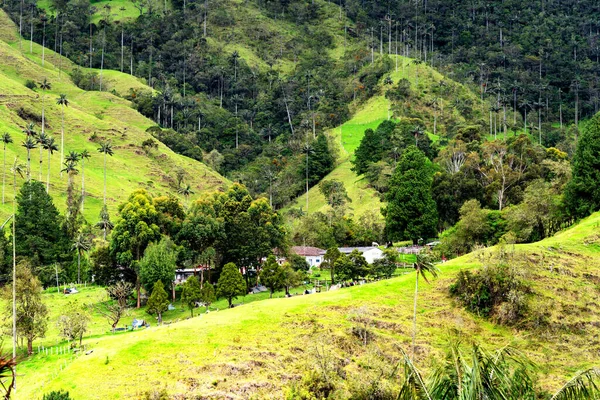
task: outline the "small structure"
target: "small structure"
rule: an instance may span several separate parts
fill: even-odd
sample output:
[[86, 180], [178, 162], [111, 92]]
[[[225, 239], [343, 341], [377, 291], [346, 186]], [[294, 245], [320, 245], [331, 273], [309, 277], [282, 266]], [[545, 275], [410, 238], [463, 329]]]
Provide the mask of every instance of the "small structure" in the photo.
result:
[[372, 264], [375, 260], [383, 258], [383, 251], [377, 247], [372, 246], [370, 247], [342, 247], [337, 249], [344, 254], [349, 255], [352, 251], [357, 250], [360, 252], [369, 264]]
[[306, 246], [293, 246], [290, 250], [291, 252], [300, 256], [304, 257], [311, 268], [315, 267], [319, 267], [322, 262], [323, 262], [323, 258], [326, 252], [325, 250], [316, 247]]
[[176, 269], [175, 274], [175, 278], [174, 280], [175, 284], [179, 284], [183, 283], [190, 277], [195, 275], [199, 275], [203, 273], [203, 271], [206, 271], [210, 268], [207, 266], [199, 265], [195, 268], [180, 268]]

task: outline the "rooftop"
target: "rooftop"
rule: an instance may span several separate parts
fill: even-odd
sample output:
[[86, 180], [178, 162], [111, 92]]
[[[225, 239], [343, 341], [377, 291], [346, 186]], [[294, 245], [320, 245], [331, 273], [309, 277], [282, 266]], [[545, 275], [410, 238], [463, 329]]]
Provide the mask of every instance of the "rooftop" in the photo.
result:
[[324, 250], [316, 247], [306, 246], [293, 246], [290, 250], [291, 252], [301, 256], [307, 257], [308, 256], [320, 256], [325, 254], [327, 252]]

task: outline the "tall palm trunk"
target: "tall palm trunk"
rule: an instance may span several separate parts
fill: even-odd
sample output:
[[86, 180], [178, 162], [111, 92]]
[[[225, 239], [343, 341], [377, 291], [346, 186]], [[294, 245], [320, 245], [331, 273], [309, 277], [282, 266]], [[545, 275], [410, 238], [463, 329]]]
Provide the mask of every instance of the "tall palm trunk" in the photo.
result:
[[[13, 359], [17, 360], [16, 359], [16, 347], [17, 343], [16, 328], [16, 258], [15, 219], [16, 186], [16, 160], [15, 163], [15, 171], [13, 171], [13, 190], [14, 194], [13, 201], [12, 236], [13, 258], [13, 274], [12, 297], [12, 314], [13, 319], [12, 323], [13, 347]], [[16, 392], [16, 365], [13, 371], [13, 383]]]
[[[61, 104], [61, 156], [60, 165], [62, 166], [64, 162], [64, 104]], [[61, 169], [60, 175], [62, 179], [63, 174], [62, 171], [62, 167]]]
[[82, 164], [82, 177], [81, 202], [81, 208], [82, 212], [84, 211], [85, 195], [85, 167], [84, 169], [85, 158], [83, 157], [81, 158]]
[[27, 180], [29, 183], [30, 179], [30, 165], [31, 159], [30, 150], [31, 149], [27, 148]]
[[81, 253], [80, 249], [77, 250], [78, 260], [78, 284], [80, 284], [80, 261]]
[[45, 129], [45, 89], [43, 89], [42, 102], [42, 133], [44, 133]]
[[5, 202], [5, 185], [6, 165], [6, 142], [4, 145], [3, 165], [3, 171], [2, 190], [2, 204], [6, 203]]
[[51, 155], [51, 151], [52, 150], [48, 149], [48, 160], [47, 173], [47, 177], [46, 188], [48, 194], [49, 192], [50, 174], [50, 167]]
[[416, 323], [417, 319], [417, 306], [418, 290], [419, 274], [417, 270], [416, 278], [416, 282], [414, 300], [413, 326], [412, 339], [412, 356], [413, 360], [414, 360], [416, 348], [416, 337], [417, 327]]
[[42, 182], [43, 172], [43, 147], [41, 143], [39, 148], [40, 150], [39, 167], [40, 165], [39, 178], [39, 182]]
[[106, 180], [106, 153], [104, 153], [104, 193], [103, 204], [106, 205], [106, 191], [107, 187]]

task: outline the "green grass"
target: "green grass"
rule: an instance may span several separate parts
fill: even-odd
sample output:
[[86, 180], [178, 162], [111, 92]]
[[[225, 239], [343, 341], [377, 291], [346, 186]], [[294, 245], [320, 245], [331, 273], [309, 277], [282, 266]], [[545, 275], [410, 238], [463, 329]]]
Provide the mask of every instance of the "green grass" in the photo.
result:
[[[398, 348], [410, 349], [415, 274], [411, 272], [399, 277], [361, 286], [306, 296], [250, 302], [230, 310], [221, 310], [166, 326], [115, 335], [94, 336], [83, 341], [94, 353], [72, 357], [36, 355], [19, 364], [20, 388], [17, 399], [38, 399], [44, 392], [62, 388], [70, 391], [72, 397], [89, 399], [139, 397], [150, 388], [165, 388], [172, 395], [199, 395], [219, 397], [224, 393], [245, 398], [284, 398], [284, 387], [300, 380], [307, 369], [317, 368], [311, 352], [317, 342], [337, 358], [349, 360], [343, 368], [348, 377], [362, 376], [359, 366], [367, 363], [372, 352], [350, 334], [353, 324], [348, 317], [360, 307], [366, 307], [373, 321], [374, 349], [390, 358], [398, 357]], [[600, 214], [595, 214], [578, 225], [542, 242], [505, 248], [510, 264], [518, 268], [536, 293], [533, 304], [546, 314], [548, 327], [533, 331], [499, 326], [471, 314], [456, 306], [448, 296], [448, 288], [459, 269], [478, 267], [483, 260], [498, 257], [498, 248], [483, 250], [439, 265], [441, 272], [439, 279], [420, 285], [418, 308], [417, 362], [426, 371], [431, 365], [430, 359], [443, 355], [448, 339], [459, 335], [463, 340], [474, 339], [489, 348], [511, 345], [523, 352], [537, 364], [541, 388], [554, 391], [577, 370], [597, 364], [600, 345], [594, 338], [599, 334], [595, 323], [600, 317], [600, 307], [597, 303], [597, 285], [590, 276], [598, 276]], [[100, 289], [89, 289], [91, 296]]]
[[[147, 189], [154, 195], [164, 195], [175, 192], [176, 170], [182, 167], [186, 172], [186, 180], [194, 187], [195, 197], [229, 184], [226, 180], [203, 164], [176, 154], [160, 143], [158, 148], [147, 153], [140, 144], [151, 137], [145, 130], [156, 124], [131, 108], [129, 102], [107, 92], [86, 92], [76, 87], [65, 72], [75, 68], [71, 62], [46, 48], [44, 67], [41, 59], [42, 47], [34, 43], [33, 52], [29, 54], [29, 42], [23, 42], [24, 53], [20, 53], [14, 25], [2, 11], [0, 19], [0, 79], [0, 131], [12, 134], [14, 143], [7, 146], [7, 161], [10, 166], [16, 157], [23, 163], [27, 155], [20, 144], [24, 137], [22, 130], [28, 122], [18, 116], [20, 107], [41, 117], [42, 107], [41, 90], [32, 91], [23, 86], [27, 80], [39, 82], [46, 78], [52, 83], [52, 88], [45, 95], [47, 128], [46, 133], [52, 134], [60, 144], [61, 108], [55, 104], [60, 93], [66, 94], [71, 104], [64, 109], [65, 121], [65, 152], [88, 150], [93, 156], [85, 165], [86, 193], [85, 216], [90, 223], [96, 221], [102, 204], [104, 179], [103, 158], [97, 150], [99, 141], [112, 140], [115, 156], [107, 158], [107, 201], [113, 220], [116, 215], [117, 205], [125, 199], [131, 191], [139, 187]], [[67, 177], [60, 174], [60, 151], [52, 156], [50, 193], [60, 210], [65, 207]], [[116, 71], [103, 71], [103, 81], [108, 89], [124, 94], [131, 88], [149, 88], [132, 76]], [[0, 217], [5, 216], [11, 212], [12, 188], [7, 188], [6, 204], [0, 206]], [[32, 179], [39, 179], [39, 150], [32, 151]], [[47, 155], [43, 153], [43, 181], [46, 181]], [[81, 174], [75, 178], [76, 190], [80, 190]]]

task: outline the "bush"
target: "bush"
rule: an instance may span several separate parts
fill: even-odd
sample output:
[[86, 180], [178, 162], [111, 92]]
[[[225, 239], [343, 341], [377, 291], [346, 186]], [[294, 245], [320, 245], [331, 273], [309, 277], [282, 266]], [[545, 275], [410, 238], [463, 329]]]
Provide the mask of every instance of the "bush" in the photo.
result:
[[514, 325], [522, 320], [528, 314], [528, 296], [531, 292], [530, 287], [517, 276], [516, 270], [505, 265], [497, 266], [485, 267], [479, 271], [473, 272], [461, 270], [458, 275], [456, 280], [450, 287], [450, 292], [467, 310], [505, 325]]
[[70, 393], [65, 391], [59, 390], [61, 391], [53, 391], [43, 395], [43, 400], [70, 400], [72, 399], [69, 394]]
[[28, 89], [35, 90], [37, 88], [37, 84], [32, 80], [27, 80], [25, 84], [25, 87], [30, 88]]

